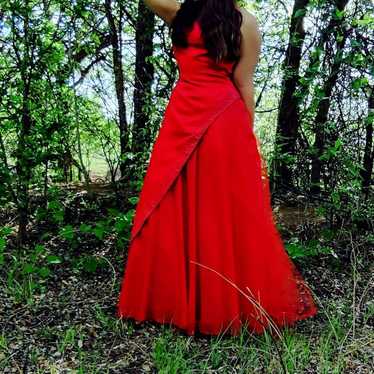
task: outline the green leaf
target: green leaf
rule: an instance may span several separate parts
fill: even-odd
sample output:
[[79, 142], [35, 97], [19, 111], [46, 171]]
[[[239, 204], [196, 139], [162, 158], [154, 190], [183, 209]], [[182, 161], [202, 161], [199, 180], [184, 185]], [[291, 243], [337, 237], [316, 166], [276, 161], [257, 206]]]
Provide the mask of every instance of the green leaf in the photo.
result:
[[80, 228], [80, 231], [84, 233], [88, 233], [92, 231], [92, 226], [90, 225], [85, 224], [81, 224], [79, 230]]
[[340, 20], [341, 19], [343, 18], [345, 14], [345, 10], [344, 9], [340, 11], [339, 9], [335, 9], [335, 18]]
[[0, 252], [4, 251], [6, 247], [6, 243], [7, 243], [5, 238], [4, 237], [0, 237]]
[[105, 222], [101, 221], [99, 222], [98, 222], [93, 230], [94, 233], [97, 238], [101, 240], [103, 239], [107, 229], [106, 224]]
[[133, 197], [128, 198], [128, 200], [130, 203], [134, 205], [138, 203], [139, 197], [137, 196]]
[[71, 240], [74, 239], [74, 229], [72, 225], [67, 225], [60, 230], [60, 234], [63, 238], [67, 240]]
[[113, 217], [117, 217], [120, 213], [118, 209], [114, 208], [108, 208], [108, 210], [109, 216]]
[[40, 267], [38, 271], [39, 275], [43, 278], [47, 278], [51, 273], [51, 270], [49, 268], [45, 267], [41, 267], [41, 269]]
[[356, 91], [364, 87], [368, 86], [369, 82], [367, 77], [360, 77], [351, 82], [351, 87]]
[[100, 263], [100, 262], [96, 257], [92, 256], [87, 256], [83, 259], [82, 263], [83, 269], [88, 272], [90, 272], [92, 273], [96, 271]]
[[25, 274], [29, 274], [34, 273], [37, 269], [34, 265], [30, 263], [26, 263], [23, 267], [22, 273]]
[[299, 9], [295, 12], [294, 17], [294, 18], [303, 17], [306, 13], [306, 9]]
[[57, 264], [62, 263], [62, 259], [59, 257], [54, 255], [50, 255], [48, 256], [47, 257], [47, 262], [50, 264]]
[[40, 254], [45, 252], [45, 247], [43, 245], [37, 244], [35, 247], [35, 252], [36, 254]]
[[361, 19], [356, 19], [352, 21], [352, 24], [355, 26], [365, 26], [374, 25], [374, 18], [370, 13], [366, 13]]
[[96, 237], [101, 240], [103, 239], [105, 230], [104, 230], [102, 226], [101, 228], [99, 225], [99, 227], [95, 227], [93, 231]]
[[117, 233], [121, 233], [121, 232], [125, 231], [125, 229], [129, 226], [129, 222], [128, 218], [124, 215], [119, 217], [118, 217], [115, 223], [115, 229]]
[[6, 226], [6, 227], [1, 228], [0, 231], [0, 235], [3, 236], [7, 236], [9, 235], [14, 231], [13, 228], [9, 227]]

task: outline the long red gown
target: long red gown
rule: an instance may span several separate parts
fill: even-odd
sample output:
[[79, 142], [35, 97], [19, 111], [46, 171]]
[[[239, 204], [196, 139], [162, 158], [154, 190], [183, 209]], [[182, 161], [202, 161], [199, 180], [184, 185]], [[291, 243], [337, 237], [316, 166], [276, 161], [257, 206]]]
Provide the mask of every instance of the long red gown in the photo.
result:
[[141, 321], [145, 320], [169, 324], [191, 335], [197, 332], [210, 335], [225, 333], [237, 336], [242, 326], [259, 334], [272, 326], [292, 325], [297, 321], [313, 316], [317, 311], [311, 292], [287, 254], [274, 223], [266, 168], [253, 127], [253, 114], [249, 112], [230, 76], [234, 63], [216, 63], [206, 55], [199, 23], [196, 21], [188, 36], [189, 46], [184, 49], [173, 45], [173, 51], [179, 67], [179, 78], [166, 108], [162, 124], [155, 142], [134, 217], [127, 261], [117, 308], [117, 317]]

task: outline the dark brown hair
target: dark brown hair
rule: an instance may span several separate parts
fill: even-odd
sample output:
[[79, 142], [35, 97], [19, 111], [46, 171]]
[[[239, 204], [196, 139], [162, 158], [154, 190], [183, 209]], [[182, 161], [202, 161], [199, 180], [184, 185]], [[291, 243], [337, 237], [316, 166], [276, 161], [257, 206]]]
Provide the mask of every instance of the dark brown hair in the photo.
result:
[[209, 54], [217, 63], [223, 60], [230, 61], [237, 61], [240, 56], [240, 48], [241, 36], [240, 29], [242, 22], [242, 15], [236, 5], [236, 0], [185, 0], [178, 11], [171, 24], [171, 37], [174, 45], [187, 48], [188, 44], [186, 37], [186, 32], [190, 30], [195, 20], [199, 20], [205, 45]]

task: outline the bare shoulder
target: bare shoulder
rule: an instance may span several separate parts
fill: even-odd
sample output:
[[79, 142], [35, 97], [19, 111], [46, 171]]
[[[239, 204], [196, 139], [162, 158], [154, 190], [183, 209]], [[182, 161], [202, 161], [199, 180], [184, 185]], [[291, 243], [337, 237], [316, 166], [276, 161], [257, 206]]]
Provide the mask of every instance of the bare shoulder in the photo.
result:
[[237, 9], [241, 12], [243, 21], [242, 22], [242, 32], [244, 33], [257, 34], [257, 35], [260, 33], [258, 21], [256, 16], [252, 13], [247, 10], [247, 9], [241, 7]]
[[247, 8], [239, 7], [238, 9], [241, 13], [243, 17], [243, 22], [248, 23], [246, 24], [250, 23], [253, 24], [257, 24], [257, 19], [255, 15], [251, 12], [246, 9]]
[[[255, 15], [250, 12], [244, 8], [238, 8], [242, 15], [242, 22], [240, 30], [242, 35], [240, 48], [241, 52], [241, 57], [244, 74], [242, 71], [243, 79], [247, 79], [246, 78], [248, 74], [247, 69], [253, 70], [259, 59], [260, 51], [261, 53], [262, 38], [260, 30], [258, 21]], [[239, 75], [241, 69], [239, 69]]]

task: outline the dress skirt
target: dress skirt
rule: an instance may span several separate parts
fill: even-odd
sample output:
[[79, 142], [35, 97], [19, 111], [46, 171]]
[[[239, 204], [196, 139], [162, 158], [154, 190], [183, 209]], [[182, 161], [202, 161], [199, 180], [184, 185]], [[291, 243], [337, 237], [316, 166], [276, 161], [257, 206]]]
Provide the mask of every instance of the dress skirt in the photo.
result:
[[[242, 327], [259, 334], [272, 327], [291, 326], [297, 321], [313, 316], [318, 312], [310, 290], [286, 252], [281, 238], [273, 219], [267, 173], [256, 136], [243, 101], [239, 97], [227, 104], [200, 135], [185, 154], [183, 161], [175, 168], [176, 172], [153, 207], [141, 222], [130, 244], [117, 309], [117, 317], [170, 324], [181, 329], [190, 335], [198, 332], [211, 335], [226, 333], [237, 335]], [[156, 171], [156, 154], [149, 167]], [[147, 188], [152, 191], [152, 184], [148, 182]], [[146, 192], [140, 199], [147, 200]]]

